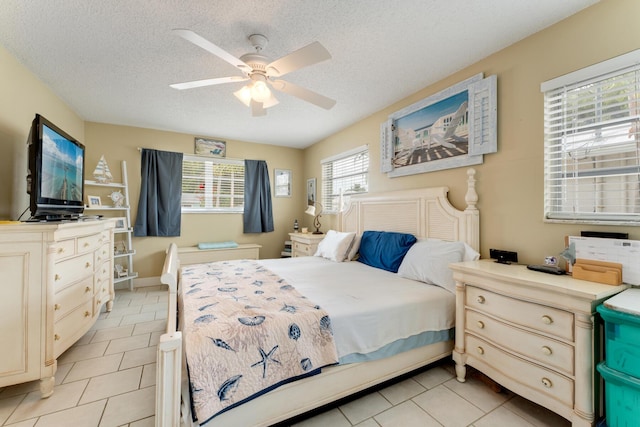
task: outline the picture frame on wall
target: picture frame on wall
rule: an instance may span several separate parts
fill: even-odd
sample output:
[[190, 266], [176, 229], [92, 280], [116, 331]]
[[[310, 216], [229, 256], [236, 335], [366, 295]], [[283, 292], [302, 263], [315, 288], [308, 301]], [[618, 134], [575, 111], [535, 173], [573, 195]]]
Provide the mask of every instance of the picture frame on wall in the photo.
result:
[[497, 79], [495, 75], [484, 78], [480, 73], [472, 77], [389, 115], [388, 120], [381, 125], [380, 135], [381, 145], [381, 163], [382, 171], [392, 178], [402, 176], [479, 164], [483, 163], [483, 155], [497, 151], [497, 116], [496, 83]]
[[316, 200], [316, 178], [310, 178], [308, 179], [307, 180], [307, 205], [310, 206], [315, 206]]
[[274, 174], [274, 197], [291, 197], [292, 189], [292, 174], [291, 170], [281, 169], [275, 169]]
[[196, 155], [222, 158], [226, 157], [226, 141], [217, 140], [201, 138], [195, 138], [195, 153]]

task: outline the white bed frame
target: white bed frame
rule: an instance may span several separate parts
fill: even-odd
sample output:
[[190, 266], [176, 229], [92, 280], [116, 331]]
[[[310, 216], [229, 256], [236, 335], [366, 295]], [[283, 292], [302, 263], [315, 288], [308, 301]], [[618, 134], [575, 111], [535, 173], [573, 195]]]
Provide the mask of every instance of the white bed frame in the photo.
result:
[[[208, 425], [213, 426], [268, 426], [304, 413], [417, 369], [448, 356], [452, 353], [453, 344], [452, 340], [430, 345], [380, 360], [323, 368], [321, 374], [282, 386], [244, 404], [215, 417]], [[448, 187], [439, 187], [371, 194], [352, 197], [345, 211], [339, 215], [340, 230], [362, 233], [366, 230], [380, 230], [410, 233], [420, 237], [437, 238], [450, 241], [464, 241], [479, 252], [479, 212], [476, 206], [478, 198], [475, 188], [475, 170], [468, 169], [468, 186], [465, 198], [468, 207], [463, 211], [454, 208], [447, 199]], [[181, 332], [176, 330], [176, 315], [179, 261], [176, 245], [172, 243], [168, 250], [160, 282], [169, 286], [169, 313], [166, 334], [161, 335], [157, 356], [156, 399], [156, 426], [171, 427], [195, 425], [191, 422], [190, 397], [184, 363]]]

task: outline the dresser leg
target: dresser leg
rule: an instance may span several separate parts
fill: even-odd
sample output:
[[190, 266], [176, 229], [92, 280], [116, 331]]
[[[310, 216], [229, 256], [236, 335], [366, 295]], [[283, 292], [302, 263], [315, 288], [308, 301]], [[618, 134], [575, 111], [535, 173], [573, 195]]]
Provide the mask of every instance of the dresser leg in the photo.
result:
[[460, 363], [456, 363], [455, 368], [457, 379], [460, 382], [465, 382], [466, 380], [466, 365]]
[[51, 376], [51, 377], [42, 378], [40, 381], [40, 387], [41, 397], [43, 398], [47, 398], [51, 396], [53, 394], [55, 382], [55, 377]]
[[106, 306], [106, 310], [107, 312], [111, 312], [112, 310], [113, 304], [113, 300], [109, 300], [108, 302], [107, 300]]

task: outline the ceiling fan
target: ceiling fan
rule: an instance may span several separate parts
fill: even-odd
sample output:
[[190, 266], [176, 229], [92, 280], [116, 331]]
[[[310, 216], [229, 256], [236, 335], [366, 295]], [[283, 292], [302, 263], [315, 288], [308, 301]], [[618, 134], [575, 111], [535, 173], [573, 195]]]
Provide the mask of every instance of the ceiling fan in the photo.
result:
[[227, 83], [232, 83], [250, 80], [248, 84], [233, 94], [252, 110], [252, 116], [262, 116], [266, 114], [266, 109], [279, 103], [271, 92], [270, 87], [276, 90], [296, 97], [325, 109], [330, 109], [335, 105], [336, 101], [305, 88], [277, 78], [293, 71], [330, 59], [332, 55], [318, 42], [314, 42], [274, 61], [269, 61], [267, 57], [261, 54], [268, 41], [265, 36], [258, 34], [249, 35], [249, 40], [255, 49], [255, 53], [249, 53], [237, 58], [191, 30], [183, 29], [174, 29], [174, 33], [190, 42], [215, 55], [238, 68], [242, 75], [208, 79], [173, 84], [169, 87], [181, 90]]

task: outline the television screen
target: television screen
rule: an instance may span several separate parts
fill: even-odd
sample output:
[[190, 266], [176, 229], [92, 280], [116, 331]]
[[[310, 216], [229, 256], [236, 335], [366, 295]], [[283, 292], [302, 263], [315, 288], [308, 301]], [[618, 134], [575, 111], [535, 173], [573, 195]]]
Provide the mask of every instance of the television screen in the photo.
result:
[[31, 221], [39, 221], [58, 220], [78, 217], [84, 211], [84, 166], [85, 146], [39, 114], [38, 113], [32, 123], [29, 141], [27, 188], [30, 198]]
[[82, 192], [83, 188], [83, 149], [68, 139], [56, 132], [45, 124], [42, 129], [42, 162], [41, 195], [44, 198], [82, 202], [83, 198]]

